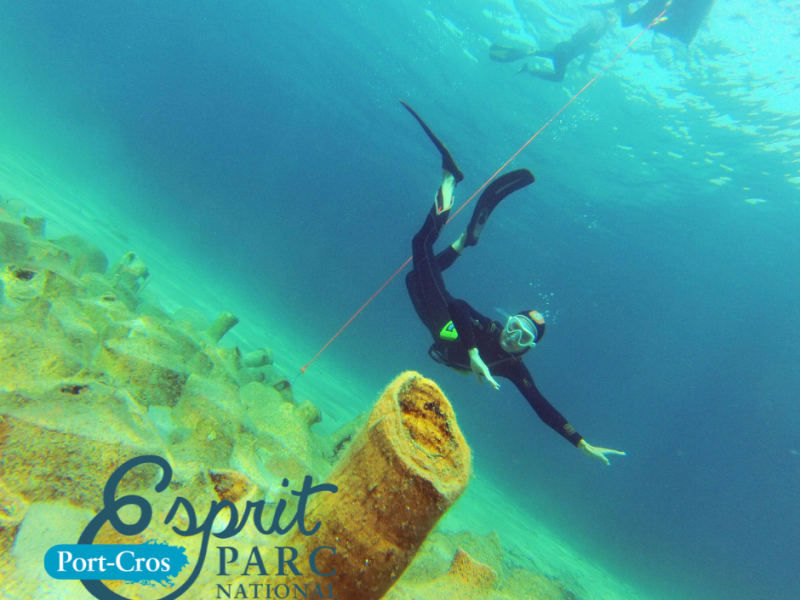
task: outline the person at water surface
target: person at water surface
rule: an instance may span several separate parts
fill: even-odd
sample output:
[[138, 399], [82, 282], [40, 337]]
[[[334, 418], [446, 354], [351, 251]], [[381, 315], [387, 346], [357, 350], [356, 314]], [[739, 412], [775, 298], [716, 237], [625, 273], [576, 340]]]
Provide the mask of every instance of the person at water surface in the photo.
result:
[[616, 17], [609, 13], [603, 18], [595, 19], [582, 27], [568, 40], [558, 43], [550, 50], [521, 50], [493, 44], [490, 48], [490, 58], [498, 62], [510, 62], [527, 57], [537, 57], [551, 59], [553, 66], [553, 71], [549, 71], [531, 68], [530, 63], [525, 63], [518, 73], [526, 73], [539, 78], [556, 82], [563, 81], [569, 63], [577, 57], [583, 56], [580, 67], [584, 71], [588, 69], [589, 63], [594, 52], [600, 48], [596, 45], [613, 27], [616, 21]]
[[[653, 26], [653, 31], [678, 40], [688, 45], [697, 34], [704, 20], [713, 6], [715, 0], [649, 0], [643, 4], [630, 0], [615, 0], [615, 2], [588, 6], [588, 7], [605, 11], [614, 7], [620, 14], [622, 27], [629, 27], [635, 25], [646, 27], [657, 20]], [[637, 4], [632, 11], [631, 4]]]
[[536, 310], [525, 310], [508, 318], [504, 325], [481, 314], [465, 301], [454, 298], [445, 288], [442, 272], [454, 264], [466, 247], [477, 245], [482, 230], [493, 209], [508, 195], [533, 183], [534, 177], [528, 170], [522, 169], [508, 173], [494, 180], [482, 193], [469, 224], [456, 242], [437, 255], [432, 248], [446, 222], [454, 201], [455, 187], [464, 177], [449, 152], [422, 120], [406, 103], [400, 102], [417, 120], [442, 156], [443, 181], [421, 228], [413, 238], [413, 268], [406, 278], [407, 289], [418, 316], [429, 330], [434, 341], [428, 352], [435, 361], [462, 372], [474, 372], [479, 382], [487, 379], [496, 390], [500, 387], [494, 377], [508, 378], [515, 385], [541, 419], [564, 438], [593, 458], [609, 464], [608, 456], [626, 453], [589, 445], [569, 422], [555, 409], [536, 387], [522, 358], [544, 337], [545, 319]]

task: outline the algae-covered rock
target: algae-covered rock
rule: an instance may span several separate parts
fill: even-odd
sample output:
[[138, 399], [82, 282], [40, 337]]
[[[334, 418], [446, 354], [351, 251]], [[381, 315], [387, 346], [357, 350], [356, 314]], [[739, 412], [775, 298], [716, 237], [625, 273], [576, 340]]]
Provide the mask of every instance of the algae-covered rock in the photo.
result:
[[115, 287], [121, 286], [134, 293], [141, 292], [149, 281], [150, 275], [149, 269], [139, 256], [132, 252], [128, 252], [108, 271], [109, 279]]
[[208, 373], [207, 377], [235, 385], [239, 385], [237, 380], [239, 352], [238, 349], [221, 348], [215, 345], [203, 343], [203, 356], [205, 357], [203, 361], [207, 365]]
[[[456, 552], [446, 572], [441, 576], [435, 579], [420, 583], [409, 582], [405, 581], [386, 596], [386, 600], [398, 600], [405, 597], [409, 592], [416, 600], [438, 600], [442, 598], [457, 598], [465, 600], [509, 600], [515, 597], [506, 595], [506, 590], [499, 591], [499, 582], [497, 572], [487, 565], [475, 559], [460, 547]], [[525, 595], [518, 597], [529, 599], [544, 598], [531, 594], [529, 589]]]
[[225, 469], [210, 469], [208, 472], [215, 491], [219, 499], [231, 502], [235, 504], [252, 497], [255, 487], [251, 479], [244, 474], [235, 470]]
[[457, 585], [463, 589], [465, 587], [470, 588], [479, 594], [486, 594], [497, 589], [498, 583], [498, 577], [497, 572], [490, 567], [476, 560], [463, 550], [459, 548], [456, 553], [449, 569], [448, 574], [451, 579], [455, 581]]
[[41, 296], [44, 287], [45, 279], [44, 275], [37, 271], [20, 267], [13, 264], [7, 266], [0, 275], [0, 281], [2, 282], [4, 298], [5, 301], [15, 307], [21, 306]]
[[140, 316], [129, 321], [115, 322], [115, 327], [108, 330], [106, 337], [95, 358], [94, 368], [101, 370], [113, 382], [128, 389], [140, 404], [174, 406], [181, 394], [188, 377], [193, 374], [204, 375], [214, 368], [209, 358], [195, 360], [198, 354], [203, 354], [203, 348], [187, 334], [150, 316]]
[[209, 327], [208, 319], [198, 310], [186, 307], [182, 307], [174, 312], [172, 316], [173, 322], [182, 327], [196, 333], [201, 333]]
[[290, 403], [294, 403], [293, 391], [288, 375], [279, 367], [269, 362], [260, 366], [254, 367], [246, 367], [240, 368], [237, 374], [237, 381], [243, 386], [253, 382], [258, 382], [277, 391], [284, 401]]
[[140, 294], [141, 301], [137, 307], [137, 314], [141, 316], [147, 316], [163, 325], [165, 325], [171, 322], [172, 318], [169, 312], [163, 307], [161, 305], [157, 298], [148, 292]]
[[3, 483], [2, 479], [0, 479], [0, 556], [10, 551], [19, 526], [23, 519], [28, 509], [28, 503], [19, 495], [10, 491]]
[[562, 578], [550, 573], [542, 573], [531, 560], [513, 552], [505, 552], [496, 531], [485, 535], [479, 535], [466, 531], [455, 533], [436, 531], [428, 538], [412, 564], [395, 587], [390, 590], [383, 600], [405, 600], [410, 597], [419, 600], [440, 600], [444, 597], [462, 598], [469, 600], [577, 600], [584, 596], [584, 589], [566, 573]]
[[369, 417], [368, 413], [364, 412], [354, 419], [346, 423], [338, 429], [331, 433], [325, 441], [325, 455], [327, 460], [334, 462], [340, 458], [358, 432], [366, 422]]
[[22, 218], [22, 223], [27, 227], [32, 238], [44, 238], [46, 225], [45, 219], [42, 217], [32, 217], [27, 215]]
[[243, 424], [246, 430], [254, 435], [264, 449], [259, 452], [261, 460], [267, 464], [271, 461], [293, 466], [291, 473], [299, 475], [298, 468], [305, 469], [309, 473], [317, 473], [328, 471], [322, 460], [320, 449], [321, 442], [309, 429], [309, 417], [310, 407], [301, 410], [289, 403], [273, 388], [254, 381], [242, 387], [238, 392], [245, 412]]
[[223, 469], [228, 467], [231, 454], [240, 430], [244, 409], [239, 399], [237, 386], [226, 382], [204, 378], [193, 374], [188, 379], [172, 412], [172, 418], [177, 426], [189, 433], [171, 448], [173, 452], [182, 462], [196, 464], [199, 470], [204, 466], [212, 468]]
[[149, 282], [150, 276], [149, 270], [145, 263], [133, 252], [128, 252], [112, 267], [108, 271], [108, 279], [120, 300], [126, 304], [130, 310], [135, 310], [140, 302], [138, 294], [143, 291]]
[[502, 581], [505, 571], [504, 561], [505, 555], [499, 537], [495, 531], [484, 536], [473, 534], [469, 532], [445, 533], [436, 531], [430, 536], [409, 568], [405, 579], [417, 583], [432, 581], [445, 575], [451, 570], [454, 557], [460, 550], [467, 553], [472, 559], [485, 565], [495, 573], [498, 579]]
[[57, 272], [68, 273], [72, 272], [72, 268], [70, 263], [71, 257], [67, 251], [46, 240], [33, 238], [30, 243], [30, 249], [28, 258], [25, 264], [34, 265], [38, 269], [46, 268]]
[[14, 314], [13, 320], [7, 313], [0, 313], [0, 365], [2, 365], [2, 389], [9, 391], [19, 389], [32, 390], [72, 376], [79, 372], [85, 366], [56, 317], [51, 316], [52, 303], [44, 298], [36, 298]]
[[109, 383], [128, 389], [137, 402], [145, 406], [154, 405], [175, 406], [188, 378], [179, 364], [163, 364], [149, 357], [147, 350], [126, 341], [111, 341], [103, 343], [94, 363], [94, 367], [106, 373]]
[[95, 273], [104, 274], [108, 267], [108, 260], [104, 252], [97, 246], [84, 238], [74, 235], [66, 235], [52, 241], [54, 245], [63, 249], [69, 253], [74, 274], [79, 277], [85, 273]]
[[[0, 456], [0, 478], [8, 489], [28, 502], [62, 500], [97, 510], [102, 504], [102, 489], [107, 479], [118, 466], [130, 458], [147, 454], [168, 455], [165, 445], [141, 408], [125, 392], [95, 382], [89, 383], [66, 380], [51, 389], [34, 394], [0, 392]], [[129, 490], [145, 485], [155, 473], [155, 468], [147, 472], [139, 471], [139, 479], [127, 478], [125, 482]]]
[[0, 264], [10, 262], [24, 261], [27, 257], [30, 246], [29, 230], [23, 224], [0, 211]]
[[[43, 599], [48, 598], [85, 598], [91, 600], [91, 596], [65, 588], [64, 582], [50, 577], [42, 567], [46, 552], [57, 544], [75, 544], [83, 529], [93, 516], [92, 511], [63, 502], [36, 502], [31, 504], [24, 519], [19, 528], [13, 548], [5, 557], [0, 551], [0, 576], [2, 576], [3, 590], [10, 592], [5, 598]], [[2, 564], [4, 558], [8, 561], [5, 570]]]
[[312, 457], [312, 465], [294, 453], [279, 440], [267, 435], [257, 435], [247, 430], [237, 438], [232, 452], [229, 458], [229, 464], [232, 469], [239, 470], [248, 474], [258, 486], [266, 492], [270, 501], [274, 501], [274, 495], [278, 487], [278, 476], [285, 477], [294, 482], [301, 481], [307, 475], [320, 476], [329, 472]]
[[308, 400], [307, 400], [297, 407], [296, 411], [298, 415], [307, 428], [311, 428], [315, 424], [320, 422], [322, 418], [320, 410]]

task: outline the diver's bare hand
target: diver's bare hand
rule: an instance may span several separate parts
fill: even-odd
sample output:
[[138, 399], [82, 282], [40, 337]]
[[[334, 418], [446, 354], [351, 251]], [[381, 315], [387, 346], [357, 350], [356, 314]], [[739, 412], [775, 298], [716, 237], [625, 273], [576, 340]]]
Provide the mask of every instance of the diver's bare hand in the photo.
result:
[[604, 448], [592, 446], [582, 439], [578, 446], [581, 450], [589, 456], [603, 462], [607, 465], [611, 465], [606, 455], [613, 455], [626, 456], [625, 452], [618, 451]]
[[500, 390], [500, 386], [492, 376], [489, 369], [483, 361], [479, 354], [478, 348], [473, 348], [468, 351], [469, 353], [472, 371], [475, 373], [479, 383], [483, 384], [483, 378], [486, 378], [496, 390]]

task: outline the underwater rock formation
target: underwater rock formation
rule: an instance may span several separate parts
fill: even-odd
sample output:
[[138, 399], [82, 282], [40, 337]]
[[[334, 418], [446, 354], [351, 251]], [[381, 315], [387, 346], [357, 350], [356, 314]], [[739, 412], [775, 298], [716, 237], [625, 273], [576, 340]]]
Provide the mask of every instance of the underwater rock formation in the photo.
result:
[[[145, 454], [169, 455], [165, 445], [142, 409], [125, 390], [118, 390], [98, 383], [82, 384], [66, 383], [32, 394], [21, 390], [10, 393], [0, 392], [0, 410], [4, 418], [0, 425], [0, 483], [27, 502], [62, 500], [96, 510], [102, 507], [102, 489], [106, 480], [117, 467], [128, 459]], [[132, 489], [145, 485], [155, 472], [154, 468], [150, 473], [140, 473], [141, 479], [127, 478], [124, 484]]]
[[464, 531], [456, 533], [448, 533], [437, 531], [430, 536], [401, 581], [384, 596], [384, 600], [440, 600], [444, 598], [456, 598], [463, 600], [577, 600], [586, 597], [584, 588], [567, 576], [563, 578], [544, 573], [531, 559], [517, 553], [510, 553], [504, 549], [497, 534], [493, 532], [483, 536]]
[[[70, 262], [73, 268], [73, 273], [79, 277], [85, 273], [92, 273], [105, 274], [108, 267], [108, 260], [104, 252], [94, 244], [85, 239], [75, 235], [65, 235], [53, 241], [54, 245], [66, 251], [70, 256]], [[44, 225], [42, 222], [42, 234], [44, 230]]]
[[[335, 554], [327, 553], [317, 558], [317, 567], [321, 573], [336, 573], [323, 579], [343, 598], [380, 599], [400, 577], [440, 518], [465, 490], [471, 471], [471, 452], [458, 427], [450, 403], [435, 383], [414, 372], [405, 372], [396, 378], [381, 395], [364, 426], [327, 481], [339, 487], [337, 493], [312, 502], [307, 519], [309, 523], [322, 522], [322, 527], [313, 537], [313, 547], [329, 546], [337, 549]], [[290, 544], [301, 546], [307, 542], [298, 534]]]
[[[323, 478], [331, 469], [321, 450], [324, 444], [310, 429], [320, 418], [320, 411], [308, 400], [296, 405], [287, 376], [275, 365], [271, 350], [261, 348], [248, 353], [215, 344], [236, 322], [228, 316], [209, 326], [197, 312], [187, 308], [172, 315], [144, 293], [151, 273], [140, 257], [130, 251], [110, 269], [103, 251], [77, 235], [45, 240], [45, 220], [22, 215], [0, 205], [0, 506], [0, 579], [36, 596], [50, 592], [55, 580], [45, 584], [20, 565], [41, 563], [41, 556], [32, 559], [25, 553], [42, 549], [40, 544], [23, 544], [11, 553], [20, 530], [35, 531], [31, 522], [25, 527], [27, 515], [64, 512], [71, 506], [90, 515], [102, 506], [102, 489], [110, 474], [129, 458], [149, 454], [165, 457], [175, 469], [174, 488], [200, 506], [223, 499], [242, 505], [255, 497], [275, 502], [278, 475], [298, 480], [309, 474]], [[139, 469], [125, 477], [120, 492], [151, 493], [155, 467]], [[51, 543], [76, 543], [72, 537], [53, 532]], [[113, 530], [103, 531], [101, 539], [115, 539]]]
[[0, 214], [0, 262], [9, 262], [23, 260], [28, 254], [30, 246], [30, 231], [26, 226], [3, 211]]
[[10, 551], [19, 526], [26, 514], [28, 507], [28, 503], [23, 500], [19, 495], [11, 492], [0, 482], [0, 554], [6, 554]]

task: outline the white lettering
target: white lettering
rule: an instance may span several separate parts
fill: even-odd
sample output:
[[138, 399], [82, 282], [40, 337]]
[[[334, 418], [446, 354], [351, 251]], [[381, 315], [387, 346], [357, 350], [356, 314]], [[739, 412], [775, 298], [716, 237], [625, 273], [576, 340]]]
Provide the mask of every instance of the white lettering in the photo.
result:
[[125, 572], [129, 572], [134, 570], [134, 568], [128, 569], [124, 569], [121, 564], [121, 556], [125, 554], [129, 554], [133, 557], [133, 552], [129, 551], [123, 551], [117, 555], [115, 563], [117, 568], [121, 571]]
[[58, 551], [59, 559], [59, 567], [58, 571], [63, 572], [65, 571], [64, 567], [65, 563], [65, 557], [64, 555], [68, 556], [66, 563], [71, 562], [73, 557], [70, 552], [66, 551]]

